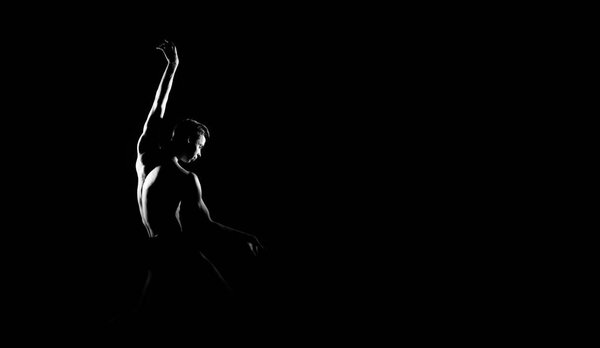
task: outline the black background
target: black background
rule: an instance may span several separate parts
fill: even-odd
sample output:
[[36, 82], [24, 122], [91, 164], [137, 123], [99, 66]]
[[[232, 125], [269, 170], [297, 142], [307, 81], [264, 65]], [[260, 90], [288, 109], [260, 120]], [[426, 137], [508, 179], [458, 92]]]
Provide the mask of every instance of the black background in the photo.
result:
[[[206, 124], [212, 132], [201, 159], [192, 169], [200, 176], [207, 205], [214, 220], [257, 235], [268, 249], [256, 299], [265, 305], [257, 316], [260, 335], [272, 338], [282, 331], [306, 338], [323, 334], [335, 340], [342, 335], [377, 337], [379, 331], [439, 320], [437, 306], [450, 296], [459, 272], [448, 272], [448, 263], [438, 263], [459, 215], [452, 215], [462, 202], [448, 198], [456, 187], [448, 184], [461, 171], [462, 154], [452, 151], [462, 140], [448, 135], [449, 125], [459, 123], [466, 111], [457, 107], [464, 95], [438, 92], [462, 88], [451, 84], [454, 70], [446, 68], [455, 59], [460, 42], [433, 24], [427, 13], [406, 10], [397, 16], [382, 9], [338, 8], [288, 8], [155, 9], [148, 13], [101, 8], [21, 22], [21, 35], [8, 38], [5, 68], [11, 77], [10, 122], [3, 130], [9, 151], [7, 189], [12, 187], [7, 217], [16, 241], [8, 246], [14, 267], [15, 321], [25, 325], [59, 323], [61, 327], [102, 325], [126, 301], [136, 242], [145, 235], [136, 204], [135, 146], [165, 66], [164, 56], [154, 48], [163, 38], [176, 42], [181, 60], [165, 117], [192, 117]], [[438, 292], [443, 282], [448, 290]]]

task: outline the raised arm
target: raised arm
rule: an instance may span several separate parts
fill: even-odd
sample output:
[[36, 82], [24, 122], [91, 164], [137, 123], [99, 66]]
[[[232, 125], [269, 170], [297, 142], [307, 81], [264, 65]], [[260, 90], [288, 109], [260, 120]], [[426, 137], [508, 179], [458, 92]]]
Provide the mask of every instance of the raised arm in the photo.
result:
[[149, 149], [160, 147], [161, 128], [160, 124], [164, 116], [170, 91], [172, 87], [173, 81], [179, 62], [176, 46], [171, 42], [166, 40], [155, 48], [162, 51], [167, 61], [167, 65], [162, 76], [160, 83], [156, 92], [154, 101], [143, 128], [143, 131], [138, 141], [137, 148], [139, 154], [145, 153]]

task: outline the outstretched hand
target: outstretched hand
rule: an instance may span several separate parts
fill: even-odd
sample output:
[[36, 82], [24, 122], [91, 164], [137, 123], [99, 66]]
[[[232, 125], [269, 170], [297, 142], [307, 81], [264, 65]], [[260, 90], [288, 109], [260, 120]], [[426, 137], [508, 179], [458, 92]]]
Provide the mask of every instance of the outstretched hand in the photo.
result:
[[260, 252], [265, 249], [264, 248], [260, 242], [257, 237], [249, 234], [247, 234], [246, 237], [246, 242], [250, 249], [253, 254], [253, 255], [258, 256], [259, 252]]
[[176, 47], [174, 43], [170, 41], [166, 40], [162, 40], [164, 41], [155, 48], [162, 51], [165, 57], [169, 63], [178, 64], [179, 60]]

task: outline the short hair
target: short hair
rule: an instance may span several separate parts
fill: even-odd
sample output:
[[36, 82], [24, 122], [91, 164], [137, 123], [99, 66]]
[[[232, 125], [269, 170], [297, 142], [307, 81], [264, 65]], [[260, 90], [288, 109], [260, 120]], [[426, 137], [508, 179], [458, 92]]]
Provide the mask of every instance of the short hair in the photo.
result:
[[172, 132], [171, 141], [175, 143], [185, 142], [188, 139], [196, 139], [203, 135], [208, 139], [210, 135], [208, 128], [203, 124], [193, 119], [188, 118], [183, 120], [182, 120], [176, 124]]

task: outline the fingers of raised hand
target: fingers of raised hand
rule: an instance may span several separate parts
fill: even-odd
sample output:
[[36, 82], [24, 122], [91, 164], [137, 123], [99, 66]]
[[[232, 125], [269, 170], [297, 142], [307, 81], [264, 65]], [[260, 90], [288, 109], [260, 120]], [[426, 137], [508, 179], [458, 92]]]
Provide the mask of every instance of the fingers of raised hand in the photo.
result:
[[175, 46], [174, 45], [171, 41], [165, 39], [155, 48], [161, 50], [164, 52], [168, 50], [174, 50]]

